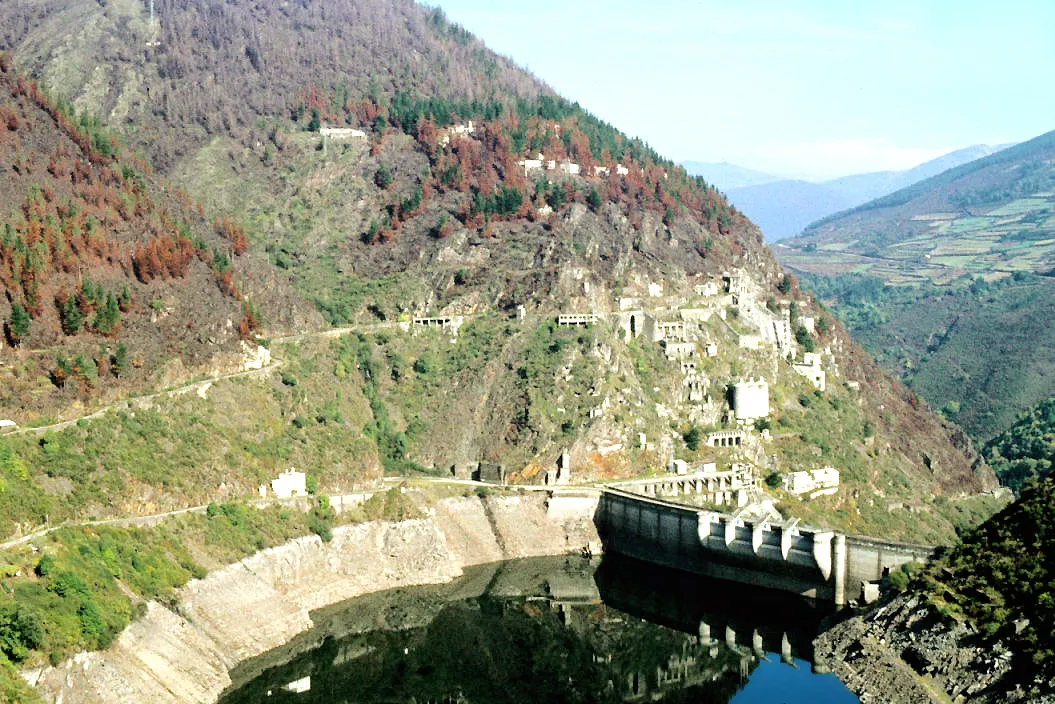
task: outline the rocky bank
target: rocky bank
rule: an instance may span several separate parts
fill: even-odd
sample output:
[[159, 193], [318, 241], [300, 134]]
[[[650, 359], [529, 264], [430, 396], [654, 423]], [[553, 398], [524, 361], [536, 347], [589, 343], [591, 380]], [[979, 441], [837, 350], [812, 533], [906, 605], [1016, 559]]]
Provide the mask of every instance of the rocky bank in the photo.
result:
[[907, 704], [961, 702], [988, 704], [1053, 704], [1055, 700], [1050, 684], [1038, 687], [1041, 691], [1028, 692], [1011, 682], [1012, 653], [1005, 647], [985, 641], [968, 624], [949, 624], [918, 594], [909, 592], [887, 600], [863, 613], [837, 623], [818, 637], [814, 643], [816, 660], [828, 664], [841, 680], [860, 697], [862, 704]]
[[143, 618], [128, 627], [108, 650], [80, 654], [57, 666], [27, 674], [45, 700], [62, 704], [213, 703], [232, 683], [230, 672], [241, 663], [287, 643], [315, 626], [312, 612], [367, 593], [415, 585], [444, 583], [459, 577], [467, 566], [509, 559], [578, 552], [585, 544], [600, 549], [593, 518], [598, 496], [535, 494], [448, 498], [433, 504], [426, 518], [395, 523], [373, 522], [336, 528], [329, 544], [312, 535], [261, 552], [182, 587], [175, 610], [151, 601]]

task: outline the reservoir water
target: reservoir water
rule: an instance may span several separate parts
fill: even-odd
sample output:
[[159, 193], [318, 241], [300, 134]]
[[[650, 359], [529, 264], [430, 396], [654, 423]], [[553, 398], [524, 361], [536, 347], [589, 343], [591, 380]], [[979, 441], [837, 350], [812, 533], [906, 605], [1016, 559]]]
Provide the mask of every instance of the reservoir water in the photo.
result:
[[449, 584], [402, 589], [365, 596], [313, 614], [317, 628], [291, 644], [240, 666], [231, 676], [238, 686], [221, 698], [221, 704], [463, 703], [640, 702], [763, 704], [847, 704], [859, 701], [822, 663], [814, 663], [811, 643], [829, 607], [783, 593], [702, 578], [622, 558], [587, 559], [562, 557], [513, 561], [471, 568], [462, 578]]

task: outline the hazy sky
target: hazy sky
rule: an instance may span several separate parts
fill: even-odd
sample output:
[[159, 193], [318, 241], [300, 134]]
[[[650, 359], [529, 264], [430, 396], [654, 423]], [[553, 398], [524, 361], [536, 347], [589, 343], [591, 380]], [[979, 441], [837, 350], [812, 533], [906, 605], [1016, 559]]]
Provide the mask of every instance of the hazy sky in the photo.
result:
[[1055, 4], [1052, 0], [948, 1], [697, 0], [430, 0], [498, 52], [512, 57], [564, 95], [631, 135], [638, 135], [672, 160], [725, 161], [780, 174], [817, 177], [908, 167], [963, 146], [1021, 141], [1055, 129]]

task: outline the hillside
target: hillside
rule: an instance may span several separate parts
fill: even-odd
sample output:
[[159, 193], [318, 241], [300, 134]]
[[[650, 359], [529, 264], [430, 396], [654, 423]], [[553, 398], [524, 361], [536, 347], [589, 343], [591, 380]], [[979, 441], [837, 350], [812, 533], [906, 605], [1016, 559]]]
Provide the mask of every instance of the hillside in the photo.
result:
[[1053, 208], [1055, 204], [1055, 131], [973, 161], [814, 224], [800, 237], [784, 243], [779, 252], [783, 262], [802, 270], [828, 274], [850, 270], [875, 275], [894, 283], [929, 281], [946, 284], [965, 275], [993, 278], [1009, 275], [1017, 271], [1046, 272], [1055, 264], [1055, 241], [1051, 238]]
[[984, 453], [1003, 483], [1019, 491], [1029, 484], [1050, 475], [1055, 461], [1055, 398], [1049, 398], [1018, 418], [1010, 428], [988, 442], [984, 449]]
[[76, 118], [68, 108], [51, 100], [30, 80], [15, 71], [7, 55], [0, 55], [0, 260], [0, 314], [7, 348], [0, 348], [0, 414], [24, 422], [91, 399], [112, 397], [174, 381], [203, 368], [237, 366], [265, 315], [273, 322], [290, 315], [290, 301], [246, 255], [247, 241], [240, 227], [228, 220], [209, 221], [186, 195], [163, 184], [143, 161], [128, 155], [96, 121]]
[[[786, 510], [849, 530], [945, 541], [994, 510], [993, 476], [959, 430], [935, 417], [916, 396], [884, 374], [780, 269], [752, 224], [709, 185], [557, 95], [435, 12], [409, 2], [286, 3], [247, 0], [218, 4], [158, 2], [153, 26], [143, 5], [131, 2], [0, 7], [4, 38], [18, 61], [82, 109], [98, 114], [214, 213], [227, 212], [243, 223], [251, 252], [262, 253], [331, 324], [356, 327], [332, 339], [273, 324], [271, 354], [283, 367], [139, 406], [120, 407], [93, 423], [8, 441], [38, 482], [10, 480], [11, 530], [26, 530], [52, 518], [121, 515], [246, 496], [287, 465], [305, 467], [323, 491], [337, 493], [377, 481], [380, 472], [447, 475], [480, 462], [502, 462], [513, 482], [539, 481], [565, 448], [582, 478], [601, 479], [662, 470], [671, 452], [690, 462], [735, 458], [700, 441], [710, 432], [732, 427], [729, 388], [742, 379], [765, 376], [771, 388], [770, 442], [755, 425], [743, 455], [773, 474], [824, 462], [841, 466], [847, 490], [816, 503], [781, 494]], [[811, 349], [830, 378], [826, 389], [815, 388], [787, 360]], [[561, 313], [590, 314], [574, 324], [557, 324]]]
[[888, 581], [892, 596], [833, 626], [816, 641], [817, 652], [830, 659], [838, 676], [860, 695], [879, 701], [927, 701], [937, 689], [949, 701], [969, 701], [983, 704], [1024, 703], [1049, 703], [1055, 700], [1055, 653], [1051, 636], [1055, 621], [1055, 606], [1052, 599], [1055, 537], [1051, 520], [1055, 506], [1055, 482], [1049, 477], [1023, 493], [1020, 499], [976, 529], [964, 535], [961, 544], [945, 552], [924, 568], [892, 572]]
[[843, 320], [857, 340], [873, 353], [883, 367], [897, 374], [941, 413], [967, 430], [977, 441], [984, 442], [1011, 425], [1015, 418], [1055, 392], [1051, 374], [1055, 366], [1055, 331], [1048, 323], [1049, 312], [1055, 305], [1055, 279], [1021, 272], [990, 284], [980, 279], [949, 287], [930, 284], [893, 286], [876, 277], [857, 274], [833, 276], [803, 275], [803, 282]]
[[1051, 353], [1053, 339], [1046, 312], [1055, 304], [1055, 284], [1050, 277], [1055, 261], [1055, 135], [1050, 133], [962, 166], [813, 226], [804, 236], [781, 243], [776, 250], [781, 261], [796, 270], [816, 275], [810, 284], [842, 316], [857, 337], [934, 406], [943, 407], [978, 440], [986, 440], [1009, 426], [1015, 416], [1055, 393], [1055, 361]]

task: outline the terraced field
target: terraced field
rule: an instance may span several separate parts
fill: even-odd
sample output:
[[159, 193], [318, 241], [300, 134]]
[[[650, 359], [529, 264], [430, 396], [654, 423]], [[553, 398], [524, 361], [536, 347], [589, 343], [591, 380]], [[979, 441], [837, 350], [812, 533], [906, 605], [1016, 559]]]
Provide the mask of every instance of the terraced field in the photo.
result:
[[[1044, 192], [1017, 199], [989, 210], [972, 208], [970, 213], [935, 212], [916, 215], [905, 221], [888, 221], [889, 234], [863, 231], [844, 233], [845, 238], [838, 241], [797, 241], [778, 244], [775, 249], [781, 261], [792, 268], [824, 275], [859, 273], [875, 276], [893, 284], [923, 283], [945, 284], [968, 275], [994, 281], [1017, 272], [1044, 272], [1055, 268], [1055, 192]], [[870, 244], [878, 239], [887, 243], [877, 246]]]

